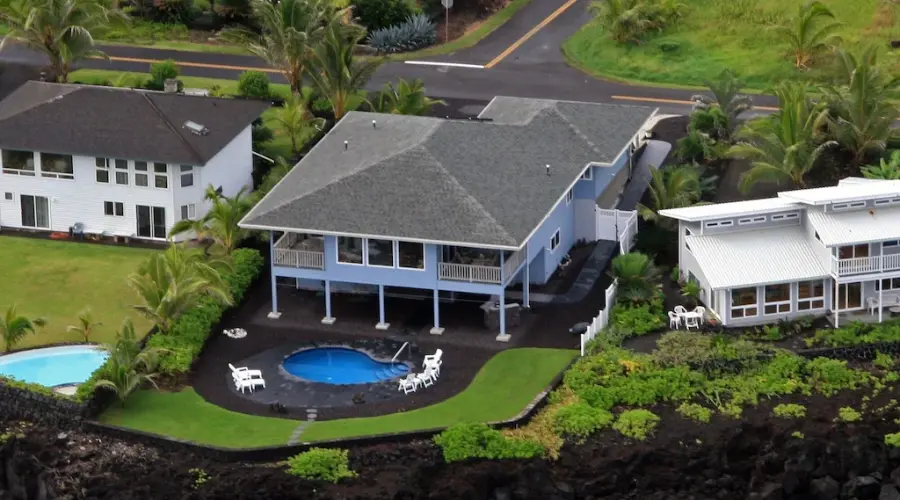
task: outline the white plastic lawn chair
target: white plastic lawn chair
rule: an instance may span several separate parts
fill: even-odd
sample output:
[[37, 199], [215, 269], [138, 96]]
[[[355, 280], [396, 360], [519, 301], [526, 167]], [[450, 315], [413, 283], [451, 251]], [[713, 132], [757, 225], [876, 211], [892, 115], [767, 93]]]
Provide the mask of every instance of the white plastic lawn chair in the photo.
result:
[[675, 314], [680, 315], [687, 313], [687, 311], [685, 307], [680, 305], [674, 307], [674, 310]]
[[238, 368], [229, 363], [229, 368], [231, 369], [233, 376], [236, 380], [240, 380], [262, 378], [262, 374], [261, 370], [251, 370], [246, 367], [242, 367]]
[[440, 359], [435, 362], [426, 362], [424, 366], [425, 371], [431, 370], [433, 373], [433, 378], [436, 380], [440, 375], [440, 369], [442, 362]]
[[246, 389], [250, 388], [251, 394], [256, 386], [261, 386], [265, 389], [265, 381], [261, 378], [254, 378], [250, 379], [235, 379], [236, 389], [244, 393]]
[[437, 349], [434, 355], [426, 355], [424, 358], [424, 365], [428, 365], [429, 363], [440, 362], [443, 353], [442, 349]]
[[416, 377], [422, 384], [426, 388], [432, 385], [436, 382], [436, 378], [434, 375], [434, 370], [427, 368], [424, 372], [416, 375]]
[[681, 325], [681, 317], [674, 312], [669, 310], [668, 314], [669, 320], [669, 329], [679, 329]]
[[868, 297], [866, 301], [869, 311], [869, 313], [874, 315], [879, 306], [879, 302], [877, 298], [873, 297]]
[[701, 306], [696, 306], [693, 312], [699, 314], [701, 319], [702, 321], [705, 317], [705, 313], [706, 309], [705, 308]]
[[415, 374], [409, 374], [406, 378], [400, 379], [399, 384], [398, 390], [404, 391], [404, 394], [408, 394], [411, 392], [415, 392], [419, 383], [419, 382]]

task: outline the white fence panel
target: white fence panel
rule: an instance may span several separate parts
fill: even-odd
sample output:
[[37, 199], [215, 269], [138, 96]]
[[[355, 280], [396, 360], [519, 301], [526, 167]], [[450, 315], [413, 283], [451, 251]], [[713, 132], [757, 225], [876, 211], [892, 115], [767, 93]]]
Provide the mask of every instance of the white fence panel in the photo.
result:
[[595, 338], [598, 333], [608, 326], [610, 313], [615, 301], [617, 289], [617, 281], [615, 279], [605, 292], [605, 308], [599, 311], [598, 315], [594, 317], [585, 333], [580, 336], [580, 348], [581, 356], [585, 356], [585, 348], [587, 344]]

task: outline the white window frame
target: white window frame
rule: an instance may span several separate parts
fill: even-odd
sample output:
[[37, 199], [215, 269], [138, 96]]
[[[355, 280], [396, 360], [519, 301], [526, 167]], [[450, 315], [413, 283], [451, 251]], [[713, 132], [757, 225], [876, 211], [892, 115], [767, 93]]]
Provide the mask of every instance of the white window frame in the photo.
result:
[[754, 224], [763, 223], [767, 221], [767, 216], [756, 216], [758, 217], [747, 218], [743, 218], [738, 220], [738, 224], [741, 225]]
[[891, 241], [886, 241], [882, 242], [882, 248], [891, 248], [895, 247], [900, 246], [900, 240], [889, 240]]
[[851, 202], [835, 204], [832, 204], [832, 210], [846, 210], [856, 208], [862, 208], [866, 206], [866, 201], [857, 201], [855, 202]]
[[[398, 256], [397, 255], [397, 244], [396, 240], [385, 239], [381, 238], [364, 238], [363, 255], [363, 262], [368, 267], [392, 269], [397, 267]], [[373, 240], [378, 241], [387, 241], [391, 243], [391, 248], [392, 254], [391, 265], [375, 264], [371, 264], [369, 261], [369, 242]]]
[[[37, 176], [40, 169], [38, 163], [35, 159], [35, 152], [31, 151], [32, 157], [31, 162], [32, 166], [32, 170], [28, 170], [15, 168], [9, 168], [3, 163], [2, 174], [17, 175], [27, 177], [33, 177]], [[25, 153], [29, 152], [29, 151], [9, 149], [11, 150], [4, 150], [0, 151], [0, 155], [2, 155], [2, 151], [13, 151]], [[2, 156], [0, 156], [0, 161], [2, 161]]]
[[[734, 318], [738, 319], [759, 317], [761, 311], [759, 306], [760, 292], [759, 287], [741, 287], [739, 288], [733, 288], [728, 290], [730, 304], [729, 309], [730, 318]], [[744, 305], [734, 305], [734, 291], [744, 289], [746, 288], [755, 290], [755, 303]], [[743, 311], [742, 316], [735, 316], [734, 311]], [[753, 314], [747, 314], [748, 309], [754, 309], [757, 311]]]
[[789, 220], [795, 219], [799, 218], [799, 214], [794, 212], [795, 213], [778, 214], [772, 215], [771, 218], [772, 221]]
[[555, 252], [558, 247], [559, 249], [560, 241], [560, 229], [557, 229], [553, 234], [550, 239], [550, 248], [551, 252]]
[[[809, 281], [797, 282], [797, 312], [808, 311], [815, 311], [825, 309], [825, 294], [827, 285], [824, 280], [807, 280]], [[813, 296], [804, 298], [800, 297], [800, 285], [803, 283], [810, 283], [810, 290], [815, 290], [813, 285], [820, 284], [822, 288], [822, 296]], [[809, 308], [805, 309], [801, 307], [801, 304], [809, 304]], [[821, 302], [820, 306], [814, 308], [814, 302]]]
[[[110, 184], [111, 180], [109, 164], [109, 158], [95, 157], [95, 183], [106, 184]], [[106, 176], [106, 181], [99, 180], [98, 175], [101, 172], [105, 172]]]
[[566, 205], [568, 205], [573, 201], [574, 197], [574, 188], [567, 190], [566, 197]]
[[892, 198], [890, 199], [885, 199], [875, 200], [874, 203], [875, 206], [880, 206], [889, 205], [900, 204], [900, 198]]
[[[185, 188], [194, 186], [194, 167], [189, 165], [180, 165], [179, 167], [180, 187]], [[189, 183], [185, 185], [185, 178], [189, 179]]]
[[181, 205], [180, 210], [181, 220], [195, 220], [196, 214], [196, 209], [195, 204], [187, 204], [185, 205]]
[[[19, 194], [19, 215], [22, 216], [22, 203], [23, 205], [22, 197], [29, 196], [33, 198], [35, 226], [28, 226], [24, 224], [24, 220], [21, 220], [21, 227], [36, 229], [51, 230], [53, 226], [52, 221], [52, 212], [51, 208], [52, 202], [52, 198], [47, 196], [24, 194]], [[37, 206], [38, 208], [37, 199], [39, 198], [43, 198], [47, 200], [47, 226], [38, 226], [37, 223]]]
[[[115, 185], [124, 186], [128, 186], [131, 184], [130, 181], [129, 164], [127, 160], [121, 159], [112, 159], [113, 167], [112, 172], [113, 172], [114, 182]], [[124, 174], [125, 182], [119, 182], [119, 174]], [[120, 167], [120, 162], [123, 162], [124, 168]]]
[[581, 178], [583, 180], [592, 180], [593, 178], [592, 171], [593, 173], [593, 168], [592, 166], [588, 166], [586, 170], [582, 173]]
[[[152, 175], [154, 181], [152, 187], [156, 189], [169, 189], [169, 165], [161, 162], [154, 162], [152, 165]], [[161, 187], [157, 186], [156, 181], [161, 178], [165, 180], [165, 187]], [[155, 169], [159, 165], [165, 165], [165, 173], [159, 172]]]
[[[75, 180], [74, 172], [75, 170], [74, 163], [74, 155], [70, 155], [49, 153], [42, 153], [40, 156], [40, 167], [41, 177], [46, 178], [50, 178], [66, 180]], [[70, 164], [72, 168], [72, 173], [65, 173], [53, 172], [48, 170], [44, 170], [43, 165], [45, 155], [68, 156], [70, 159]]]
[[[778, 283], [774, 284], [762, 286], [762, 296], [763, 300], [762, 311], [764, 316], [772, 316], [786, 314], [792, 312], [792, 308], [791, 304], [793, 295], [793, 286], [789, 283]], [[769, 286], [784, 286], [787, 285], [788, 292], [788, 296], [787, 300], [783, 300], [768, 302], [766, 296], [766, 288]], [[770, 306], [775, 306], [775, 312], [770, 313], [765, 310]]]
[[888, 281], [891, 288], [885, 288], [881, 291], [885, 292], [889, 292], [900, 291], [900, 278], [885, 278], [883, 279], [875, 280], [875, 291], [880, 291], [883, 281]]
[[[152, 167], [152, 163], [144, 161], [134, 161], [134, 181], [133, 186], [141, 188], [150, 188], [150, 179], [152, 175], [154, 175], [151, 171]], [[141, 186], [138, 182], [138, 178], [143, 178], [146, 184]], [[139, 170], [138, 164], [142, 164], [145, 170]]]
[[[122, 202], [108, 201], [104, 201], [104, 216], [111, 217], [125, 217], [124, 210], [124, 203]], [[110, 204], [112, 208], [112, 213], [106, 213], [107, 204]], [[121, 208], [121, 213], [117, 213], [117, 208]]]
[[[427, 268], [427, 254], [425, 244], [423, 243], [412, 242], [404, 240], [394, 240], [394, 259], [396, 268], [402, 270], [417, 271], [424, 272]], [[422, 268], [416, 267], [407, 267], [400, 264], [399, 246], [401, 242], [408, 244], [422, 245], [422, 256], [423, 266]]]
[[[348, 236], [336, 236], [335, 239], [336, 262], [341, 265], [356, 266], [365, 267], [367, 258], [367, 242], [365, 238], [360, 238]], [[341, 261], [340, 244], [340, 238], [349, 238], [361, 240], [361, 263]]]

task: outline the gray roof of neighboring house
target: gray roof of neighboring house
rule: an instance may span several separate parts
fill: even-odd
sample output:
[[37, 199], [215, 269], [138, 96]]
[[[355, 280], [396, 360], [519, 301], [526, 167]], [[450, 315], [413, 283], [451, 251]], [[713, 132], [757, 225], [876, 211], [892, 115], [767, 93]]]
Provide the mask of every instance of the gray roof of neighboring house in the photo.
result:
[[[492, 121], [466, 121], [357, 112], [348, 113], [241, 222], [248, 227], [305, 230], [312, 232], [343, 233], [503, 247], [520, 247], [590, 162], [612, 163], [655, 110], [645, 107], [497, 97], [479, 116]], [[549, 163], [551, 176], [545, 172]]]
[[[105, 87], [30, 81], [21, 86], [0, 103], [0, 148], [163, 162], [177, 164], [204, 165], [266, 110], [271, 104], [262, 101], [215, 98]], [[188, 120], [205, 126], [209, 131], [204, 135], [196, 135], [183, 126]]]

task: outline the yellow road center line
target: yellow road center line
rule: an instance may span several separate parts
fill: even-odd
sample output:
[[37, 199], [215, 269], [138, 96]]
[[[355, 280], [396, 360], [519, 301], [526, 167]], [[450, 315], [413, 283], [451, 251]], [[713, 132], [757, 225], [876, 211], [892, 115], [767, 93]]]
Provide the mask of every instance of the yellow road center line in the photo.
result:
[[[219, 69], [241, 71], [259, 71], [271, 73], [280, 73], [280, 71], [271, 68], [261, 67], [240, 66], [213, 64], [206, 63], [188, 62], [174, 61], [177, 66], [205, 68], [210, 69]], [[162, 60], [154, 59], [135, 58], [125, 57], [111, 57], [107, 58], [111, 61], [152, 64], [162, 62]], [[102, 60], [105, 58], [97, 57], [93, 58]]]
[[569, 0], [564, 4], [552, 13], [506, 49], [484, 66], [486, 70], [491, 68], [507, 57], [538, 32], [562, 14], [579, 0]]
[[[684, 105], [695, 105], [694, 101], [686, 100], [681, 100], [661, 98], [643, 97], [630, 96], [612, 95], [611, 98], [617, 100], [622, 100], [642, 102], [647, 102], [662, 103]], [[780, 109], [776, 107], [760, 106], [753, 106], [753, 109], [767, 111], [777, 111]]]

